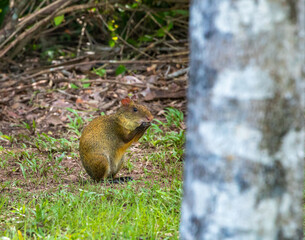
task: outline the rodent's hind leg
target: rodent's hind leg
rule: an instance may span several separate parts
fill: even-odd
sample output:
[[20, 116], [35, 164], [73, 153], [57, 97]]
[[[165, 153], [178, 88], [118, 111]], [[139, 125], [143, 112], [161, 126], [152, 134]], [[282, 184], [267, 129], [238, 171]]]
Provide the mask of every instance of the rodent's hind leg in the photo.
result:
[[86, 166], [86, 164], [84, 164], [85, 169], [86, 169], [88, 174], [96, 181], [100, 181], [107, 178], [109, 176], [110, 172], [110, 167], [109, 162], [107, 158], [104, 154], [98, 154], [94, 153], [96, 154], [91, 154], [86, 156], [87, 162], [89, 159], [90, 164]]

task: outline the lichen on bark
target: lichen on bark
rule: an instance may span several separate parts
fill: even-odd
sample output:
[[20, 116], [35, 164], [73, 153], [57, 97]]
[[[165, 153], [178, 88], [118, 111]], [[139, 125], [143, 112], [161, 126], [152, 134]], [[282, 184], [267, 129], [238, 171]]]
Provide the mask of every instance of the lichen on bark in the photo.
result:
[[304, 105], [301, 58], [300, 49], [305, 49], [300, 42], [304, 40], [301, 28], [305, 23], [293, 20], [292, 15], [296, 14], [299, 19], [304, 19], [305, 7], [296, 9], [305, 0], [299, 0], [293, 3], [289, 0], [276, 1], [272, 0], [263, 0], [255, 1], [239, 0], [233, 1], [225, 0], [209, 1], [193, 0], [191, 9], [190, 28], [191, 52], [190, 85], [188, 92], [188, 110], [186, 154], [184, 190], [184, 197], [182, 205], [181, 239], [236, 239], [241, 240], [268, 239], [301, 239], [303, 220], [302, 208], [304, 145]]

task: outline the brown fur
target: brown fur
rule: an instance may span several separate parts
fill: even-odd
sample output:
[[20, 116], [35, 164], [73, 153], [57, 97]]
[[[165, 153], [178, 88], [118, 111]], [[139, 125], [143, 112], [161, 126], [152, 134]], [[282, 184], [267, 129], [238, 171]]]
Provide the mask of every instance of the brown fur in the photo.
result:
[[[147, 128], [149, 127], [153, 117], [147, 108], [142, 105], [137, 104], [129, 99], [122, 99], [122, 105], [116, 113], [108, 116], [101, 116], [94, 119], [83, 131], [79, 144], [80, 158], [85, 169], [92, 178], [97, 181], [110, 177], [114, 177], [121, 168], [122, 166], [124, 154], [128, 147], [134, 142], [138, 141], [140, 137], [144, 134]], [[138, 112], [134, 112], [134, 108], [137, 108]]]

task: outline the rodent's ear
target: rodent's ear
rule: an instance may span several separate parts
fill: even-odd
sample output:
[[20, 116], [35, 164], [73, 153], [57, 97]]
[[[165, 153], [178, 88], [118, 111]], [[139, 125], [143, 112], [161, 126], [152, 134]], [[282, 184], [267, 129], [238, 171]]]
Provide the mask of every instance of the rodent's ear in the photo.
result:
[[128, 97], [125, 98], [121, 100], [122, 105], [127, 106], [131, 103], [131, 99]]
[[134, 101], [137, 101], [138, 99], [137, 95], [134, 95], [130, 98]]

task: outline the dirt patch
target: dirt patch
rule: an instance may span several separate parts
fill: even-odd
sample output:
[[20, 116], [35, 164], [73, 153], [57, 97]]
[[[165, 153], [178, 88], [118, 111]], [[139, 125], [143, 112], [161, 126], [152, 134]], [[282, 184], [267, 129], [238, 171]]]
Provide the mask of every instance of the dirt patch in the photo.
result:
[[[141, 61], [141, 64], [130, 61], [125, 62], [126, 69], [132, 69], [123, 75], [115, 76], [116, 65], [107, 64], [106, 75], [102, 78], [90, 71], [83, 72], [78, 69], [73, 61], [59, 64], [55, 71], [48, 66], [39, 66], [39, 59], [32, 56], [25, 59], [22, 63], [22, 67], [13, 73], [0, 73], [0, 193], [14, 193], [21, 188], [25, 191], [32, 192], [43, 191], [55, 189], [61, 185], [82, 184], [102, 184], [92, 181], [83, 168], [79, 159], [78, 150], [78, 138], [79, 134], [92, 118], [105, 114], [113, 114], [120, 105], [120, 100], [129, 95], [135, 95], [140, 103], [146, 105], [157, 119], [163, 121], [166, 107], [174, 107], [186, 114], [186, 101], [185, 94], [187, 86], [188, 60], [178, 64], [180, 56], [168, 62], [162, 61], [153, 64], [148, 61]], [[171, 175], [165, 166], [172, 163], [166, 157], [160, 162], [155, 162], [148, 158], [149, 154], [162, 150], [154, 148], [148, 144], [137, 144], [132, 147], [126, 155], [124, 168], [118, 173], [117, 177], [131, 176], [140, 186], [144, 186], [146, 182], [166, 184], [166, 181], [171, 181]], [[179, 164], [176, 164], [178, 178], [182, 178], [182, 158]], [[86, 65], [87, 58], [81, 58], [80, 63]], [[91, 63], [90, 68], [99, 67]], [[33, 61], [37, 62], [37, 66], [33, 67]], [[9, 69], [13, 69], [15, 64], [11, 64]], [[108, 182], [106, 186], [114, 186]]]
[[[25, 178], [23, 174], [22, 169], [19, 163], [23, 163], [18, 153], [23, 153], [24, 149], [8, 148], [0, 153], [0, 158], [5, 167], [0, 169], [0, 193], [13, 195], [21, 188], [25, 191], [34, 193], [56, 189], [60, 186], [93, 184], [111, 187], [120, 187], [120, 184], [115, 184], [110, 182], [102, 183], [104, 182], [99, 183], [92, 180], [85, 171], [80, 161], [79, 157], [72, 158], [70, 157], [65, 157], [59, 165], [41, 174], [28, 170]], [[118, 173], [116, 177], [131, 177], [135, 182], [136, 180], [139, 188], [146, 186], [148, 181], [152, 184], [156, 182], [161, 185], [171, 182], [171, 178], [162, 167], [146, 159], [143, 155], [148, 154], [147, 149], [139, 148], [138, 146], [131, 148], [130, 152], [125, 155], [125, 165], [122, 170]], [[46, 154], [40, 154], [40, 160], [43, 161], [48, 162]], [[7, 153], [14, 149], [15, 156], [12, 156]], [[182, 161], [177, 170], [181, 173], [182, 167]], [[132, 169], [129, 169], [128, 164], [132, 166]], [[181, 175], [177, 177], [181, 179]], [[38, 151], [33, 149], [33, 151]]]

